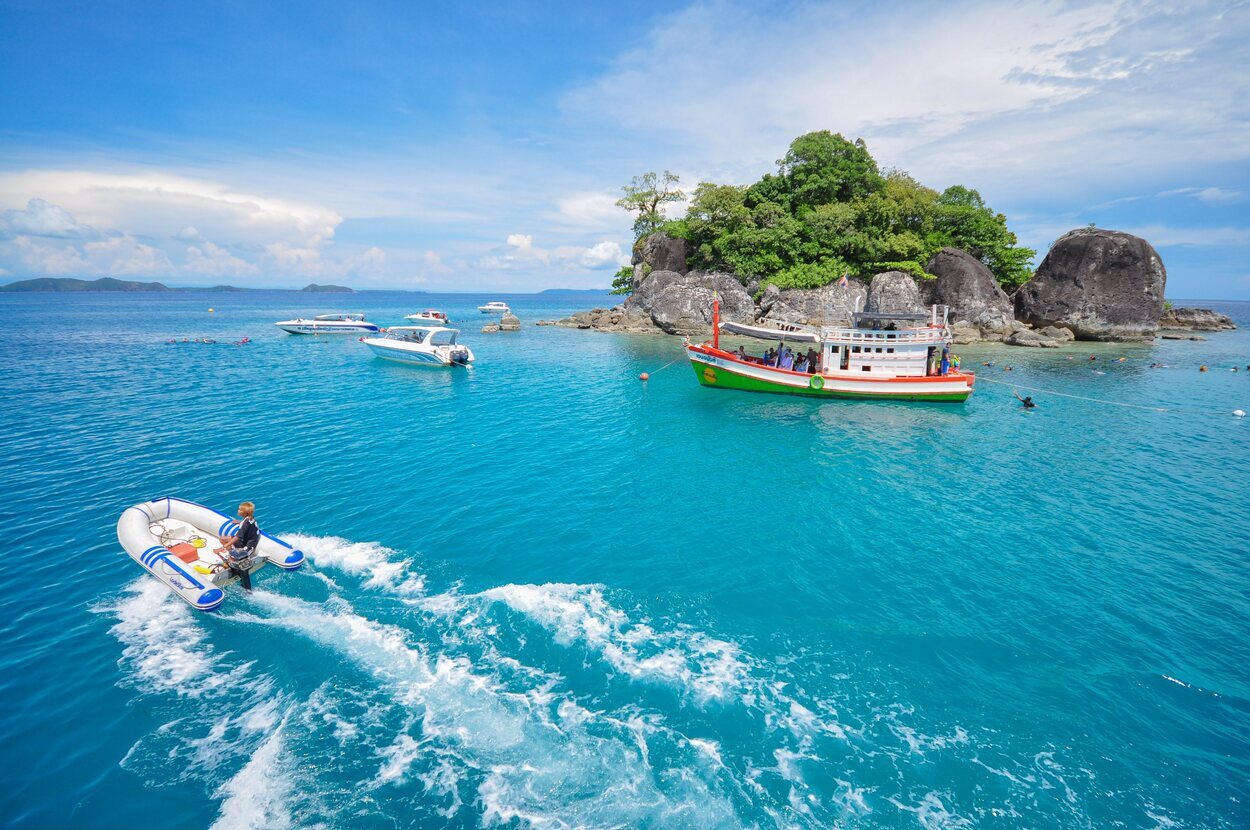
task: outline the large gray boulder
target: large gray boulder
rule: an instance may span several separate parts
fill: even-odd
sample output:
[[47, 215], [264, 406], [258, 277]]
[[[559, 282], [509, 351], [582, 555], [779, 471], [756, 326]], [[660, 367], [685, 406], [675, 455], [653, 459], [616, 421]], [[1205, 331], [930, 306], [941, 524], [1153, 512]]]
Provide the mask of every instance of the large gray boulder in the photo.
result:
[[865, 311], [883, 313], [910, 313], [923, 311], [925, 307], [915, 280], [910, 274], [899, 271], [891, 271], [876, 274], [869, 283]]
[[964, 251], [948, 247], [937, 252], [924, 268], [935, 279], [923, 281], [920, 286], [925, 305], [944, 305], [950, 308], [950, 323], [963, 342], [979, 339], [1000, 340], [1012, 334], [1015, 328], [1012, 301], [999, 285], [989, 270], [980, 260]]
[[1168, 330], [1197, 331], [1215, 331], [1234, 330], [1236, 326], [1230, 317], [1208, 309], [1188, 307], [1165, 309], [1159, 321], [1159, 328]]
[[1127, 233], [1093, 228], [1072, 230], [1056, 240], [1032, 279], [1014, 294], [1016, 318], [1036, 327], [1051, 325], [1070, 329], [1079, 340], [1123, 341], [1149, 340], [1155, 336], [1163, 309], [1166, 270], [1159, 255], [1147, 241]]
[[656, 232], [635, 243], [631, 263], [634, 269], [633, 286], [635, 290], [648, 275], [656, 271], [670, 271], [682, 274], [688, 273], [689, 269], [687, 265], [688, 247], [684, 240], [671, 237], [661, 232]]
[[849, 325], [852, 313], [857, 309], [862, 309], [868, 293], [867, 286], [858, 280], [849, 280], [845, 287], [835, 283], [812, 289], [780, 289], [771, 284], [766, 287], [759, 301], [759, 317], [783, 322], [817, 326], [826, 325]]
[[541, 321], [535, 325], [552, 325], [571, 328], [586, 329], [609, 332], [660, 334], [660, 330], [653, 323], [649, 315], [640, 308], [627, 307], [623, 304], [612, 308], [595, 308], [588, 311], [579, 312], [557, 321]]
[[626, 309], [640, 309], [648, 314], [655, 325], [666, 333], [686, 335], [703, 334], [711, 330], [713, 294], [719, 294], [721, 305], [721, 319], [750, 323], [755, 318], [755, 303], [738, 279], [730, 274], [693, 271], [686, 274], [662, 270], [651, 272], [641, 283], [624, 305]]
[[502, 315], [499, 325], [500, 331], [519, 331], [521, 328], [521, 323], [518, 317], [509, 312]]

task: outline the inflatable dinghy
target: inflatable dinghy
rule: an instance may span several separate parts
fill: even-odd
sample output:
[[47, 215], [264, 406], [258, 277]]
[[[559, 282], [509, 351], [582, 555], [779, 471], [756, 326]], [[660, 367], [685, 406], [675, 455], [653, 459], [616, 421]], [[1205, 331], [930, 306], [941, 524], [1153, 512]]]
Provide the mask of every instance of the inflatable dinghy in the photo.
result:
[[[213, 552], [219, 545], [218, 537], [235, 534], [239, 522], [227, 515], [190, 501], [171, 497], [165, 497], [126, 508], [119, 519], [117, 529], [119, 542], [131, 557], [154, 577], [195, 608], [206, 611], [216, 608], [224, 599], [223, 585], [235, 578], [225, 566], [224, 555]], [[298, 568], [305, 559], [304, 554], [284, 541], [262, 531], [249, 572], [253, 572], [269, 562], [288, 570]]]

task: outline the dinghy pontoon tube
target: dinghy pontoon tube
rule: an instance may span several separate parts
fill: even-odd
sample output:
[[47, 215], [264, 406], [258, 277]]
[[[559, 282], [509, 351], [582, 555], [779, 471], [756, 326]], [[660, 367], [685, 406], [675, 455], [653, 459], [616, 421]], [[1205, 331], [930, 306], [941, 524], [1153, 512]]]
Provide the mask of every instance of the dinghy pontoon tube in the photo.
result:
[[[193, 502], [171, 497], [165, 497], [130, 507], [119, 518], [117, 529], [119, 542], [131, 557], [157, 579], [194, 607], [201, 610], [210, 610], [219, 606], [225, 597], [221, 587], [233, 578], [230, 572], [222, 567], [224, 559], [214, 552], [220, 535], [234, 535], [239, 523], [229, 516]], [[251, 568], [253, 572], [268, 561], [284, 569], [296, 569], [304, 562], [305, 555], [284, 541], [262, 531]]]

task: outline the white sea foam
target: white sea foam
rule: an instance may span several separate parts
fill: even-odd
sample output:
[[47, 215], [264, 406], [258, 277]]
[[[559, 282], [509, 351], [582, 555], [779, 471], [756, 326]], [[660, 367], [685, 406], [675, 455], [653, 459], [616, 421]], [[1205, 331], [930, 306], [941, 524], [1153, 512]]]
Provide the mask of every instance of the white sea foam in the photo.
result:
[[284, 757], [285, 742], [284, 738], [285, 722], [276, 726], [258, 747], [244, 766], [218, 789], [216, 795], [223, 799], [218, 816], [212, 825], [212, 830], [282, 830], [296, 826], [291, 813], [290, 802], [295, 789], [290, 766]]
[[285, 536], [286, 541], [303, 550], [312, 562], [319, 567], [331, 568], [353, 576], [365, 577], [364, 587], [405, 596], [418, 596], [426, 590], [424, 577], [413, 570], [411, 559], [404, 557], [396, 551], [375, 542], [355, 542], [337, 537], [324, 537], [295, 534]]
[[240, 666], [231, 671], [220, 672], [217, 658], [188, 606], [170, 593], [166, 587], [148, 578], [143, 578], [127, 587], [127, 594], [114, 603], [101, 606], [96, 610], [114, 614], [117, 621], [110, 630], [124, 645], [123, 663], [132, 669], [132, 678], [143, 690], [157, 692], [172, 691], [184, 696], [198, 697], [229, 685], [248, 672], [248, 666]]
[[724, 701], [739, 691], [748, 672], [748, 665], [737, 645], [682, 626], [665, 631], [657, 630], [646, 620], [634, 621], [624, 612], [608, 603], [600, 586], [571, 584], [519, 585], [510, 584], [482, 592], [481, 597], [501, 602], [552, 632], [557, 642], [563, 645], [579, 644], [596, 652], [616, 670], [634, 679], [668, 683], [687, 691], [697, 702]]
[[[536, 827], [565, 827], [591, 825], [692, 824], [739, 825], [733, 805], [699, 772], [707, 765], [665, 770], [663, 777], [651, 767], [648, 754], [642, 750], [655, 727], [642, 718], [621, 721], [599, 715], [546, 688], [519, 691], [508, 688], [491, 666], [479, 670], [465, 658], [436, 653], [401, 628], [365, 618], [340, 599], [319, 605], [258, 590], [252, 600], [267, 616], [237, 619], [291, 629], [335, 651], [368, 673], [416, 718], [419, 739], [402, 730], [379, 754], [381, 762], [373, 780], [376, 787], [416, 777], [430, 792], [445, 795], [448, 812], [458, 809], [460, 797], [456, 778], [469, 774], [477, 776], [476, 795], [484, 824], [517, 822]], [[716, 818], [707, 822], [691, 820], [693, 816]]]
[[905, 804], [892, 796], [886, 800], [901, 810], [915, 814], [918, 822], [923, 830], [951, 830], [973, 826], [973, 822], [967, 818], [951, 811], [946, 805], [942, 798], [950, 798], [949, 794], [930, 792], [924, 796], [919, 804], [914, 806]]

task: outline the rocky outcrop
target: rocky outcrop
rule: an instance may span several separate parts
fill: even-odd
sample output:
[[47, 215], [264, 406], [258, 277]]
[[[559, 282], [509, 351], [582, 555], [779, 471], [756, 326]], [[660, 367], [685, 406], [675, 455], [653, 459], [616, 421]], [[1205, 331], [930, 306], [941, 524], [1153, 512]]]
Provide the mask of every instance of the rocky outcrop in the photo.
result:
[[719, 295], [721, 319], [745, 322], [753, 321], [755, 317], [755, 303], [737, 278], [729, 274], [694, 271], [684, 274], [673, 271], [654, 271], [646, 277], [624, 305], [626, 309], [635, 308], [647, 313], [655, 325], [666, 333], [688, 335], [710, 332], [714, 295]]
[[1148, 340], [1155, 336], [1163, 307], [1166, 271], [1159, 255], [1149, 243], [1128, 233], [1092, 228], [1070, 231], [1055, 242], [1035, 274], [1013, 297], [1016, 318], [1036, 327], [1051, 325], [1066, 327], [1080, 340]]
[[1058, 340], [1026, 327], [1022, 327], [1007, 337], [1003, 342], [1007, 345], [1040, 348], [1059, 348], [1061, 344]]
[[483, 326], [481, 330], [482, 333], [498, 333], [501, 329], [499, 323], [490, 323]]
[[634, 269], [633, 288], [637, 289], [648, 275], [657, 271], [670, 271], [685, 275], [689, 270], [687, 265], [688, 247], [684, 240], [671, 237], [663, 233], [654, 233], [638, 241], [634, 247], [631, 263]]
[[779, 289], [774, 285], [768, 285], [760, 298], [758, 317], [790, 323], [819, 326], [824, 325], [849, 325], [852, 313], [858, 308], [863, 308], [868, 292], [867, 286], [858, 280], [849, 280], [845, 288], [836, 283], [813, 289]]
[[942, 249], [931, 258], [924, 270], [935, 278], [920, 282], [920, 293], [925, 307], [935, 304], [949, 306], [950, 312], [949, 321], [957, 341], [965, 343], [980, 340], [1001, 340], [1011, 335], [1018, 327], [1014, 317], [1011, 299], [1000, 287], [990, 271], [981, 261], [964, 251], [948, 247]]
[[1207, 309], [1185, 307], [1165, 309], [1159, 320], [1159, 328], [1174, 331], [1215, 331], [1234, 330], [1236, 326], [1230, 317]]
[[876, 274], [869, 283], [865, 311], [883, 313], [908, 313], [925, 311], [925, 306], [920, 295], [915, 278], [906, 272], [891, 271]]
[[518, 317], [509, 312], [502, 315], [499, 325], [500, 331], [519, 331], [521, 328], [521, 323]]
[[542, 321], [535, 325], [553, 325], [572, 328], [628, 333], [660, 334], [661, 330], [655, 326], [648, 314], [639, 308], [628, 308], [623, 304], [610, 309], [597, 308], [584, 312], [580, 312], [558, 321]]

